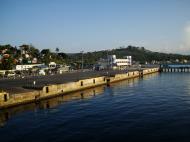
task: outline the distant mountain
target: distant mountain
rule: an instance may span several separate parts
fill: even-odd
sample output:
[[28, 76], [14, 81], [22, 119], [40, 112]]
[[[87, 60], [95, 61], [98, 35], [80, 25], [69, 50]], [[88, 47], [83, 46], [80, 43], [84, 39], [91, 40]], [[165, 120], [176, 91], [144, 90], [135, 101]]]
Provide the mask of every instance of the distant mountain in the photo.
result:
[[[122, 58], [125, 56], [132, 56], [133, 61], [137, 61], [141, 63], [156, 61], [163, 62], [168, 61], [175, 62], [176, 60], [181, 61], [187, 60], [190, 61], [190, 55], [189, 55], [171, 54], [155, 52], [153, 52], [144, 48], [145, 47], [128, 46], [126, 47], [122, 47], [115, 49], [109, 50], [105, 50], [92, 52], [88, 52], [83, 54], [84, 60], [84, 62], [88, 64], [92, 64], [99, 60], [101, 58], [107, 58], [107, 55], [110, 55], [115, 54], [117, 58]], [[83, 53], [77, 53], [73, 54], [69, 54], [68, 56], [73, 60], [77, 62], [81, 62], [82, 54]]]

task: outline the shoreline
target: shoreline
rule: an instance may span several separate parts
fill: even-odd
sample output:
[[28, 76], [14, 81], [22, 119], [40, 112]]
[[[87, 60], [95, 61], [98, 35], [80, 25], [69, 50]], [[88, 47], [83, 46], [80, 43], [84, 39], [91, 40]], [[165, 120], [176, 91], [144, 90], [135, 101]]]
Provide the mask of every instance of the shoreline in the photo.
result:
[[77, 81], [67, 82], [65, 83], [44, 85], [41, 89], [30, 88], [30, 86], [25, 90], [30, 89], [29, 92], [21, 92], [10, 94], [7, 92], [1, 92], [0, 95], [0, 109], [2, 109], [16, 106], [29, 103], [36, 102], [46, 99], [55, 97], [57, 96], [66, 94], [83, 90], [103, 85], [107, 85], [108, 86], [112, 83], [128, 79], [134, 78], [141, 77], [147, 74], [156, 73], [154, 72], [159, 72], [159, 68], [147, 68], [149, 69], [144, 69], [140, 71], [130, 71], [126, 73], [122, 73], [112, 74], [95, 77], [81, 79]]

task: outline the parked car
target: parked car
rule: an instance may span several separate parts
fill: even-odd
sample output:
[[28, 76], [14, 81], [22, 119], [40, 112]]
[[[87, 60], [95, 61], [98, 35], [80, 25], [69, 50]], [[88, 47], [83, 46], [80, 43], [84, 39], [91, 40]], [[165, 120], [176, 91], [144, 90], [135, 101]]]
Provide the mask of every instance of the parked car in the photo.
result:
[[16, 73], [11, 71], [8, 71], [5, 73], [5, 77], [9, 78], [17, 76], [16, 75]]

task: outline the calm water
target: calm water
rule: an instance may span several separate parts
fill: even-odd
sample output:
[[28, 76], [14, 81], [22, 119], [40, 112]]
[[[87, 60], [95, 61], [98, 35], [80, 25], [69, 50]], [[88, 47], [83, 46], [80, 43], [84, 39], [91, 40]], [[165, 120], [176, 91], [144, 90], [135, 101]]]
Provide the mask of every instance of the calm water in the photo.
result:
[[44, 141], [54, 142], [59, 141], [80, 141], [84, 142], [111, 141], [158, 141], [162, 142], [165, 141], [170, 142], [178, 141], [180, 142], [185, 141], [190, 142], [190, 73], [163, 73], [146, 76], [142, 79], [137, 79], [120, 82], [111, 86], [110, 88], [104, 87], [95, 88], [87, 91], [73, 94], [45, 101], [38, 104], [33, 104], [15, 108], [1, 112], [0, 118], [1, 122], [0, 133], [0, 141], [27, 141], [31, 142]]

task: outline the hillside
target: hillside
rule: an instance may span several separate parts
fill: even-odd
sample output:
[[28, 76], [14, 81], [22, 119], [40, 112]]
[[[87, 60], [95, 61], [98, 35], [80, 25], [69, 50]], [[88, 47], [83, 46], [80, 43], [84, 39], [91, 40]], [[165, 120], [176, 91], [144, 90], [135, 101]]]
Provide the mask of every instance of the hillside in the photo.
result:
[[[143, 47], [128, 46], [126, 47], [121, 47], [116, 49], [110, 50], [106, 50], [91, 52], [84, 53], [83, 58], [84, 56], [84, 62], [87, 64], [92, 64], [94, 63], [101, 58], [107, 58], [107, 55], [111, 55], [114, 54], [118, 57], [116, 58], [123, 58], [123, 57], [128, 55], [132, 56], [133, 60], [133, 61], [137, 61], [141, 63], [149, 62], [156, 61], [164, 62], [167, 61], [175, 62], [177, 58], [180, 61], [186, 60], [190, 61], [190, 55], [171, 54], [164, 53], [154, 52], [148, 50]], [[82, 53], [78, 53], [74, 54], [70, 54], [69, 57], [76, 62], [78, 61], [79, 62], [81, 61]]]

